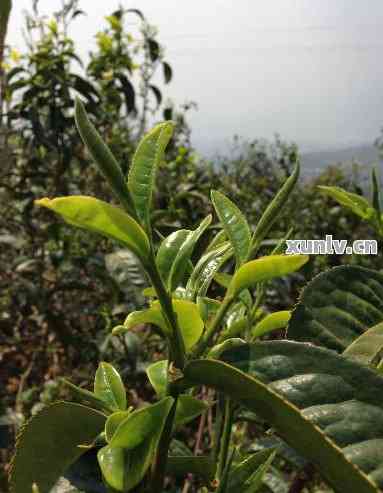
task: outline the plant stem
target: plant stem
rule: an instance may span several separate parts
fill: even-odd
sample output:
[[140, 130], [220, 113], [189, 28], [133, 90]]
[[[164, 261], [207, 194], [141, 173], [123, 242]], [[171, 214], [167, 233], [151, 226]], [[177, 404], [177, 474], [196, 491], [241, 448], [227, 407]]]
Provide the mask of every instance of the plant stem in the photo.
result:
[[200, 357], [209, 345], [213, 338], [227, 311], [229, 307], [233, 300], [233, 296], [227, 294], [226, 295], [222, 303], [211, 324], [208, 328], [204, 336], [202, 337], [192, 353], [192, 358], [196, 358]]
[[186, 360], [184, 343], [180, 329], [178, 325], [177, 318], [174, 312], [171, 299], [156, 268], [153, 251], [151, 254], [151, 258], [146, 268], [149, 277], [157, 293], [160, 304], [164, 315], [172, 330], [172, 334], [169, 339], [170, 347], [170, 358], [178, 369], [182, 370], [184, 368]]
[[218, 463], [217, 474], [217, 479], [222, 480], [223, 473], [225, 469], [227, 462], [229, 448], [231, 435], [232, 423], [233, 413], [233, 409], [231, 401], [229, 398], [225, 398], [225, 406], [224, 423], [220, 447]]
[[175, 400], [166, 421], [160, 440], [153, 465], [150, 491], [156, 491], [163, 492], [168, 456], [168, 452], [172, 436], [173, 425], [177, 406], [178, 396], [175, 396]]

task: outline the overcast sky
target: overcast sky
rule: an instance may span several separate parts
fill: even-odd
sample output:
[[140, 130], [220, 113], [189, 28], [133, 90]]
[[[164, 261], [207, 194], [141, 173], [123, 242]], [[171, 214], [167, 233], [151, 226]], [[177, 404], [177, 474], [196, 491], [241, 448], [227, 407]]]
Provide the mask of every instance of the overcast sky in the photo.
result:
[[[102, 25], [104, 16], [110, 14], [121, 2], [123, 6], [140, 8], [151, 22], [159, 28], [159, 40], [165, 45], [167, 58], [174, 69], [174, 79], [167, 94], [179, 103], [189, 100], [197, 101], [200, 110], [190, 115], [195, 144], [201, 149], [215, 148], [223, 141], [237, 134], [249, 139], [261, 137], [270, 138], [277, 132], [285, 139], [295, 141], [304, 149], [334, 148], [373, 142], [383, 126], [383, 0], [354, 1], [348, 0], [183, 0], [111, 0], [107, 2], [94, 0], [82, 0], [79, 5], [88, 13], [87, 17], [79, 17], [73, 26], [72, 34], [86, 54], [94, 45], [94, 34]], [[8, 42], [22, 49], [22, 10], [31, 6], [31, 0], [15, 0], [13, 9]], [[40, 0], [41, 10], [47, 13], [59, 7], [61, 0]]]

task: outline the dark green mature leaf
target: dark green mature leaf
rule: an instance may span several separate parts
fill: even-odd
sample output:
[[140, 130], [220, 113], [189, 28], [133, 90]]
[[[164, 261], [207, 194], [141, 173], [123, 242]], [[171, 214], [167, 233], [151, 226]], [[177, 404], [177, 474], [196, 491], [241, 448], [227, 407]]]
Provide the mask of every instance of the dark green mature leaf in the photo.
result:
[[118, 241], [126, 245], [139, 258], [144, 261], [148, 258], [150, 249], [148, 239], [145, 233], [136, 221], [120, 209], [90, 196], [73, 196], [51, 199], [45, 198], [35, 201], [37, 205], [45, 207], [52, 210], [63, 217], [66, 222], [72, 225], [98, 233]]
[[383, 323], [379, 323], [365, 332], [354, 341], [351, 345], [347, 347], [343, 354], [354, 359], [362, 364], [376, 366], [380, 361], [383, 349]]
[[94, 384], [94, 394], [99, 398], [106, 402], [109, 407], [115, 410], [125, 410], [127, 405], [126, 392], [124, 385], [118, 372], [113, 366], [105, 362], [101, 362], [99, 365], [95, 375]]
[[234, 296], [244, 289], [249, 288], [256, 285], [257, 283], [269, 280], [276, 277], [281, 277], [297, 270], [305, 264], [310, 258], [306, 255], [274, 255], [272, 256], [262, 257], [256, 260], [248, 262], [240, 267], [233, 276], [230, 282], [228, 290]]
[[191, 421], [195, 418], [200, 415], [208, 409], [210, 405], [209, 403], [195, 398], [191, 396], [185, 394], [181, 394], [178, 399], [177, 406], [175, 421], [176, 426], [180, 426], [185, 424]]
[[65, 470], [81, 456], [85, 449], [77, 447], [81, 445], [87, 445], [93, 442], [99, 433], [103, 430], [106, 418], [103, 414], [90, 408], [75, 403], [58, 402], [44, 409], [24, 425], [17, 439], [15, 455], [12, 462], [12, 468], [10, 476], [10, 485], [12, 493], [26, 493], [31, 491], [34, 481], [38, 486], [41, 493], [48, 493]]
[[272, 425], [286, 442], [315, 464], [328, 482], [337, 492], [354, 491], [361, 493], [377, 493], [383, 485], [383, 378], [373, 371], [329, 350], [305, 344], [288, 341], [273, 341], [241, 346], [223, 353], [226, 363], [210, 360], [197, 360], [189, 363], [184, 370], [185, 379], [193, 383], [213, 386], [254, 411]]
[[235, 204], [223, 194], [217, 191], [212, 191], [211, 196], [213, 205], [222, 224], [223, 228], [233, 247], [237, 262], [237, 266], [242, 265], [247, 260], [249, 253], [251, 242], [251, 234], [249, 226], [243, 214]]
[[165, 149], [172, 136], [174, 126], [173, 122], [165, 122], [158, 125], [146, 135], [140, 142], [135, 152], [129, 172], [128, 177], [128, 187], [132, 197], [138, 216], [148, 232], [150, 229], [150, 212], [152, 201], [152, 197], [157, 167], [164, 158]]
[[189, 474], [194, 474], [202, 478], [207, 482], [214, 480], [215, 468], [215, 464], [211, 457], [203, 456], [168, 456], [167, 472], [173, 476], [182, 478]]
[[267, 235], [278, 218], [284, 207], [299, 178], [300, 168], [299, 160], [298, 160], [292, 173], [283, 185], [274, 198], [267, 207], [260, 219], [256, 227], [254, 234], [254, 238], [252, 246], [253, 254], [257, 252], [263, 240]]
[[383, 320], [383, 273], [355, 266], [340, 266], [320, 274], [309, 283], [302, 293], [290, 320], [288, 328], [288, 338], [296, 340], [315, 343], [340, 352], [344, 351], [352, 342], [369, 328], [374, 326]]
[[112, 153], [88, 118], [85, 108], [79, 99], [76, 99], [75, 114], [76, 124], [82, 139], [100, 170], [110, 184], [113, 192], [123, 205], [124, 205], [131, 215], [134, 215], [134, 207], [122, 172], [120, 167]]

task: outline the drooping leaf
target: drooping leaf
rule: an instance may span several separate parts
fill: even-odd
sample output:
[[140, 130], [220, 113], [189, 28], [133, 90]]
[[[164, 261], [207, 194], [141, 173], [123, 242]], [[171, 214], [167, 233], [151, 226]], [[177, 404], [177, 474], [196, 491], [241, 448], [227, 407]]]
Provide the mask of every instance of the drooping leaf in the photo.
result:
[[299, 301], [294, 310], [288, 328], [288, 338], [306, 342], [312, 342], [340, 352], [344, 351], [352, 342], [369, 328], [375, 326], [383, 320], [383, 273], [355, 266], [340, 266], [320, 274], [311, 281], [302, 292]]
[[348, 192], [339, 187], [331, 186], [318, 186], [319, 190], [323, 193], [331, 197], [335, 200], [341, 205], [351, 210], [355, 214], [362, 218], [367, 220], [372, 218], [375, 212], [367, 200], [363, 197], [354, 193]]
[[254, 339], [272, 331], [284, 328], [286, 327], [291, 317], [291, 311], [279, 311], [270, 314], [263, 318], [259, 323], [255, 325], [251, 331], [251, 335]]
[[183, 478], [189, 474], [193, 474], [202, 478], [207, 482], [211, 482], [214, 478], [215, 470], [215, 464], [211, 457], [205, 456], [168, 456], [167, 470], [168, 474], [178, 478]]
[[41, 493], [48, 493], [67, 468], [81, 456], [85, 449], [77, 446], [91, 444], [102, 431], [105, 423], [105, 416], [101, 413], [90, 408], [78, 404], [62, 402], [58, 402], [45, 408], [24, 425], [17, 438], [15, 455], [13, 459], [10, 477], [10, 485], [12, 493], [24, 493], [32, 491], [32, 485], [35, 481]]
[[157, 86], [150, 84], [149, 87], [151, 90], [156, 100], [157, 106], [157, 110], [160, 106], [162, 101], [162, 94], [160, 90], [159, 90]]
[[63, 217], [65, 221], [72, 225], [98, 233], [118, 241], [122, 243], [141, 259], [145, 261], [149, 255], [149, 242], [145, 233], [139, 225], [127, 214], [120, 209], [100, 200], [92, 197], [82, 196], [69, 196], [65, 197], [52, 199], [45, 198], [35, 201], [36, 204], [52, 210]]
[[209, 407], [209, 403], [206, 402], [185, 394], [181, 394], [178, 399], [176, 412], [175, 421], [176, 426], [180, 426], [185, 424], [189, 422], [206, 411]]
[[284, 207], [299, 178], [300, 168], [299, 160], [297, 160], [295, 167], [292, 173], [280, 189], [274, 198], [266, 208], [259, 221], [254, 232], [252, 248], [253, 254], [257, 252], [263, 240], [267, 235], [278, 218]]
[[166, 84], [167, 84], [171, 81], [172, 77], [172, 71], [171, 67], [167, 62], [163, 62], [162, 64], [165, 83]]
[[95, 375], [94, 384], [94, 392], [96, 396], [107, 403], [112, 409], [119, 410], [125, 410], [127, 404], [125, 387], [117, 370], [111, 365], [105, 362], [101, 362], [99, 365]]
[[[173, 308], [177, 318], [181, 333], [183, 337], [186, 349], [190, 349], [201, 337], [204, 327], [204, 323], [200, 316], [198, 308], [195, 303], [181, 299], [173, 299]], [[172, 329], [167, 323], [162, 313], [159, 301], [154, 301], [149, 309], [143, 310], [130, 313], [124, 323], [123, 330], [121, 325], [113, 334], [121, 333], [125, 330], [129, 330], [139, 324], [150, 323], [161, 328], [165, 335], [170, 334]]]
[[280, 277], [291, 273], [297, 270], [305, 264], [310, 258], [306, 255], [275, 255], [264, 257], [246, 263], [239, 268], [232, 278], [228, 289], [234, 296], [244, 289], [249, 288], [256, 285], [257, 283], [269, 280], [276, 277]]
[[134, 214], [133, 204], [122, 172], [120, 167], [112, 153], [88, 118], [86, 111], [81, 101], [77, 97], [75, 108], [75, 118], [77, 127], [81, 137], [88, 149], [92, 157], [102, 173], [109, 183], [113, 192], [116, 196], [127, 209], [130, 214]]
[[211, 196], [213, 205], [222, 224], [224, 230], [232, 245], [237, 261], [237, 266], [242, 265], [247, 260], [251, 243], [251, 234], [249, 226], [244, 216], [237, 206], [229, 199], [221, 193], [217, 191], [212, 191]]
[[354, 359], [360, 363], [373, 366], [376, 366], [379, 362], [381, 358], [383, 349], [383, 324], [382, 322], [369, 329], [361, 335], [344, 350], [343, 354]]
[[181, 247], [192, 232], [189, 230], [182, 229], [172, 233], [162, 241], [156, 256], [156, 263], [161, 277], [166, 285], [168, 285], [171, 268], [174, 261], [176, 257], [179, 252]]
[[191, 362], [183, 369], [186, 381], [215, 387], [255, 412], [277, 430], [278, 434], [290, 445], [310, 461], [314, 463], [331, 486], [339, 493], [350, 490], [360, 493], [377, 493], [383, 485], [383, 378], [374, 371], [332, 351], [310, 345], [288, 341], [273, 341], [241, 346], [223, 353], [225, 363], [212, 360], [197, 360]]
[[110, 447], [121, 447], [127, 450], [136, 448], [145, 438], [153, 432], [162, 421], [164, 416], [167, 415], [174, 400], [172, 397], [166, 397], [155, 404], [140, 409], [133, 412], [119, 424], [110, 442]]
[[151, 364], [146, 370], [148, 378], [158, 397], [163, 397], [166, 393], [167, 386], [168, 364], [168, 360], [162, 360]]
[[158, 125], [146, 135], [144, 137], [139, 144], [134, 155], [128, 176], [128, 187], [132, 197], [138, 216], [148, 232], [150, 229], [150, 213], [152, 202], [152, 197], [156, 173], [159, 163], [163, 160], [166, 147], [172, 136], [174, 126], [172, 122], [165, 122]]

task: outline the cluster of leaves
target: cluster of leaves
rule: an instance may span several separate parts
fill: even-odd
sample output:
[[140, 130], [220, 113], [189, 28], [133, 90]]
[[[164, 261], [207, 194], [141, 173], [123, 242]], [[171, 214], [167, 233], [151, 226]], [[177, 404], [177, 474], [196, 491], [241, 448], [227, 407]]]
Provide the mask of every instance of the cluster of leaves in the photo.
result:
[[[338, 492], [351, 489], [365, 493], [377, 493], [383, 486], [383, 456], [381, 452], [383, 403], [379, 389], [383, 388], [382, 361], [383, 278], [381, 273], [359, 267], [342, 266], [330, 270], [314, 279], [303, 292], [293, 313], [277, 312], [265, 317], [258, 312], [268, 281], [297, 271], [309, 258], [303, 255], [280, 255], [285, 237], [268, 256], [259, 257], [259, 251], [295, 187], [299, 174], [299, 163], [263, 213], [253, 232], [239, 208], [220, 191], [212, 191], [211, 198], [221, 228], [194, 263], [192, 256], [194, 248], [213, 220], [210, 214], [193, 230], [180, 229], [163, 238], [156, 248], [150, 214], [156, 173], [174, 128], [171, 122], [161, 123], [145, 136], [138, 146], [126, 177], [89, 119], [82, 104], [77, 100], [76, 122], [82, 138], [123, 208], [119, 208], [93, 197], [76, 195], [36, 201], [39, 205], [54, 211], [70, 224], [111, 238], [127, 247], [139, 260], [150, 284], [144, 292], [150, 299], [148, 308], [130, 313], [123, 324], [112, 329], [115, 335], [127, 332], [140, 323], [152, 324], [168, 344], [167, 358], [147, 367], [148, 378], [159, 400], [136, 410], [128, 404], [125, 386], [117, 370], [109, 364], [101, 363], [95, 375], [93, 392], [64, 382], [85, 405], [61, 402], [45, 409], [26, 425], [19, 436], [11, 474], [13, 492], [35, 491], [48, 493], [61, 474], [87, 450], [96, 449], [103, 482], [109, 492], [164, 491], [166, 474], [184, 477], [188, 474], [199, 476], [204, 491], [230, 492], [235, 489], [244, 493], [276, 491], [285, 485], [282, 479], [274, 476], [270, 468], [276, 454], [282, 454], [285, 442], [317, 467], [327, 482]], [[205, 411], [213, 404], [196, 399], [196, 390], [201, 385], [213, 388], [217, 393], [214, 444], [209, 455], [197, 456], [172, 451], [171, 442], [180, 427]], [[246, 408], [278, 432], [277, 447], [271, 445], [255, 455], [245, 450], [239, 456], [231, 445], [232, 428], [238, 409]], [[266, 333], [287, 325], [289, 341], [253, 342]], [[223, 297], [211, 298], [213, 283], [223, 288]], [[41, 451], [34, 460], [32, 451]], [[266, 471], [275, 483], [267, 481]]]

